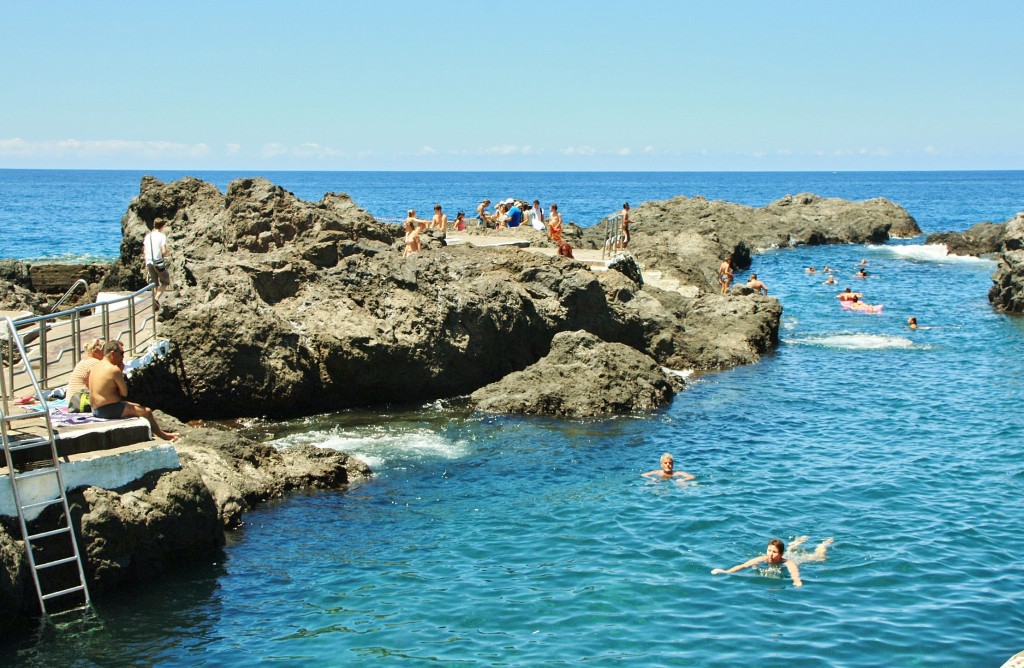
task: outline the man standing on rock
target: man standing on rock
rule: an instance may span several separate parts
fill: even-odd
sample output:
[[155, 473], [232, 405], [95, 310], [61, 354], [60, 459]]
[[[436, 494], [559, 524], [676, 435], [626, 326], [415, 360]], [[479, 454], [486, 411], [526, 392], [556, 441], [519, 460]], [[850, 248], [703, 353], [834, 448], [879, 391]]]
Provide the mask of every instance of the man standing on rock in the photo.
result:
[[103, 347], [103, 359], [92, 368], [89, 377], [89, 391], [94, 417], [105, 419], [116, 419], [126, 417], [145, 417], [150, 424], [153, 433], [165, 440], [178, 441], [179, 434], [162, 430], [156, 422], [152, 409], [125, 400], [128, 391], [123, 369], [124, 350], [120, 341], [110, 340]]
[[143, 244], [144, 261], [150, 281], [157, 284], [154, 294], [157, 309], [160, 305], [160, 300], [170, 284], [169, 263], [167, 259], [168, 253], [166, 244], [167, 240], [163, 231], [166, 223], [163, 219], [157, 218], [153, 224], [153, 229], [144, 237]]

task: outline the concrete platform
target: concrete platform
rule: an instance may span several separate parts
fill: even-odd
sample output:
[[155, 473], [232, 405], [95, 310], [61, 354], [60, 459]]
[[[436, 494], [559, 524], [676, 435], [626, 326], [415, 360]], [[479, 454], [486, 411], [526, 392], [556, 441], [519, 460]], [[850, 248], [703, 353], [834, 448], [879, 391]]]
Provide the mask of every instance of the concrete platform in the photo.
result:
[[[150, 441], [105, 450], [73, 454], [62, 458], [60, 466], [66, 489], [70, 490], [85, 486], [93, 486], [105, 489], [115, 489], [138, 479], [150, 472], [158, 470], [174, 470], [180, 468], [180, 460], [176, 451], [171, 443]], [[56, 476], [48, 475], [18, 481], [23, 506], [57, 498]], [[0, 471], [0, 514], [17, 518], [17, 511], [7, 469], [3, 467]], [[26, 521], [34, 520], [46, 507], [30, 509], [24, 513]]]

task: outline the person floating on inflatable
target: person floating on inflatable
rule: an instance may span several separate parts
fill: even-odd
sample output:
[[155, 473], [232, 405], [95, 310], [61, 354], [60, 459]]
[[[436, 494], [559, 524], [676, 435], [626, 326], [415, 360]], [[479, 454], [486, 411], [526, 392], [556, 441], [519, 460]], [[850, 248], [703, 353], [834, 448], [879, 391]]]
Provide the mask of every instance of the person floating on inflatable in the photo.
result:
[[859, 296], [854, 296], [851, 300], [841, 302], [841, 304], [844, 308], [871, 313], [880, 313], [883, 307], [882, 304], [873, 305], [860, 301]]
[[857, 299], [863, 298], [862, 294], [853, 292], [848, 286], [844, 291], [838, 294], [837, 297], [842, 302], [851, 301], [856, 298]]

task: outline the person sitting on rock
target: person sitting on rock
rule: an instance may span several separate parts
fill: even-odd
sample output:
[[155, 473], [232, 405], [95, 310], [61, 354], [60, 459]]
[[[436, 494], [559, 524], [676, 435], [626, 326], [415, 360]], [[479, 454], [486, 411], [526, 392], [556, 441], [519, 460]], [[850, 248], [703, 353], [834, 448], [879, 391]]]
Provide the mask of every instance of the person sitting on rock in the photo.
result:
[[100, 339], [94, 339], [83, 347], [83, 357], [76, 365], [70, 375], [66, 392], [68, 399], [68, 412], [81, 412], [82, 408], [91, 406], [87, 397], [83, 403], [81, 396], [75, 396], [84, 392], [88, 397], [88, 386], [90, 374], [93, 368], [103, 360], [103, 352], [104, 342]]
[[695, 479], [695, 476], [684, 471], [678, 471], [674, 470], [674, 457], [669, 453], [664, 453], [660, 459], [660, 469], [643, 473], [643, 477], [654, 480], [664, 480], [677, 479], [683, 482]]
[[757, 278], [756, 273], [752, 273], [747, 283], [747, 287], [755, 291], [757, 294], [768, 295], [768, 290], [765, 284]]
[[570, 259], [574, 259], [572, 250], [572, 246], [567, 241], [563, 240], [558, 247], [557, 255], [561, 257], [565, 257]]
[[494, 217], [486, 212], [486, 208], [490, 205], [491, 201], [486, 199], [478, 205], [477, 210], [476, 209], [480, 225], [491, 226], [494, 224]]
[[155, 418], [152, 409], [133, 402], [126, 401], [127, 385], [123, 371], [124, 363], [124, 350], [120, 341], [112, 340], [103, 345], [103, 359], [91, 369], [89, 380], [89, 389], [94, 417], [105, 419], [117, 419], [127, 417], [143, 417], [147, 419], [154, 434], [165, 440], [178, 441], [179, 433], [162, 431]]

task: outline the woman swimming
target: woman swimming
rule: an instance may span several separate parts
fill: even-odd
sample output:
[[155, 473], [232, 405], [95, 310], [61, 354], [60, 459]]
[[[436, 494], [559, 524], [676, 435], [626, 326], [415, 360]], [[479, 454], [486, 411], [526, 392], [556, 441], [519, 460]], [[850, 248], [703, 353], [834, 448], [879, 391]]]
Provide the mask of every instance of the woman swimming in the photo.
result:
[[[781, 539], [773, 538], [768, 543], [765, 554], [725, 570], [718, 568], [711, 570], [712, 575], [733, 573], [762, 564], [766, 564], [770, 566], [785, 566], [789, 572], [794, 585], [799, 587], [803, 584], [800, 575], [797, 559], [784, 557], [785, 545]], [[821, 542], [810, 556], [801, 557], [803, 562], [824, 561], [827, 549], [832, 543], [834, 539], [830, 537]], [[792, 544], [793, 549], [807, 541], [807, 536], [801, 536], [794, 540]]]

